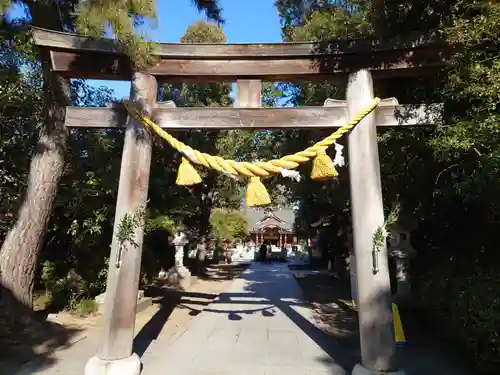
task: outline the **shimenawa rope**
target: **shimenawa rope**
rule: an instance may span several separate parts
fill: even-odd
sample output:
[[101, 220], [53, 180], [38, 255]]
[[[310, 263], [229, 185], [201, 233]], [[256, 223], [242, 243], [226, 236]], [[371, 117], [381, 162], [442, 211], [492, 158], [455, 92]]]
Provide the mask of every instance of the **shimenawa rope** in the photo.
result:
[[[246, 197], [248, 206], [256, 206], [265, 205], [270, 203], [269, 195], [260, 179], [278, 173], [292, 178], [297, 177], [298, 172], [292, 171], [302, 163], [314, 158], [311, 176], [312, 180], [324, 180], [333, 178], [337, 176], [336, 165], [343, 166], [342, 147], [335, 142], [355, 126], [375, 109], [380, 102], [380, 98], [375, 98], [371, 104], [362, 110], [346, 124], [327, 137], [304, 150], [281, 158], [262, 162], [240, 162], [204, 153], [192, 148], [180, 141], [164, 130], [148, 117], [144, 115], [136, 105], [128, 100], [123, 101], [127, 110], [139, 123], [153, 131], [184, 156], [178, 171], [177, 184], [188, 186], [197, 184], [201, 182], [201, 178], [190, 162], [212, 169], [224, 174], [249, 177], [250, 182], [247, 188]], [[325, 152], [333, 144], [335, 144], [336, 154], [334, 162]]]

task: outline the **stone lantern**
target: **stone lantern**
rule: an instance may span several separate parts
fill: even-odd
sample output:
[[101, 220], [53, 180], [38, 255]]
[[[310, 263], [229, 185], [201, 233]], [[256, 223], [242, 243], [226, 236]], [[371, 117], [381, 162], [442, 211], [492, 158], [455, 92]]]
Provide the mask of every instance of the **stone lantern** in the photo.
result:
[[400, 219], [389, 229], [390, 234], [388, 250], [389, 259], [392, 260], [394, 269], [393, 272], [396, 289], [395, 297], [400, 300], [403, 299], [407, 299], [410, 295], [410, 278], [409, 269], [410, 261], [416, 256], [416, 252], [411, 243], [411, 233], [416, 227], [416, 221]]
[[189, 242], [186, 234], [182, 231], [178, 231], [175, 235], [172, 242], [175, 248], [174, 262], [174, 266], [168, 271], [167, 276], [167, 280], [170, 285], [176, 285], [180, 287], [185, 290], [185, 289], [189, 288], [191, 281], [191, 274], [189, 270], [185, 267], [183, 263], [184, 255], [184, 246]]

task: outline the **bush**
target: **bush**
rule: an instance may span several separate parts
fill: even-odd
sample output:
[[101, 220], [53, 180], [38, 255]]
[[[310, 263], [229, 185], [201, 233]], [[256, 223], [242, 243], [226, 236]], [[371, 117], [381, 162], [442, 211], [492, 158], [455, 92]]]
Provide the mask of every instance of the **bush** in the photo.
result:
[[161, 269], [166, 270], [170, 269], [174, 264], [174, 248], [171, 242], [172, 237], [176, 230], [174, 221], [167, 216], [163, 215], [148, 219], [146, 222], [146, 228], [143, 247], [143, 251], [141, 267], [142, 283], [147, 284], [154, 281]]
[[43, 293], [41, 294], [36, 294], [34, 297], [33, 306], [35, 311], [42, 311], [44, 310], [51, 305], [52, 301], [51, 295], [47, 293]]
[[81, 301], [93, 297], [98, 294], [104, 292], [106, 284], [108, 259], [105, 259], [105, 267], [99, 271], [95, 280], [89, 281], [84, 280], [75, 270], [71, 269], [65, 274], [59, 269], [55, 262], [47, 261], [43, 262], [42, 269], [41, 282], [45, 289], [45, 307], [51, 310], [58, 311], [64, 309], [75, 310]]
[[94, 300], [83, 299], [83, 300], [78, 301], [75, 305], [73, 309], [73, 313], [81, 317], [87, 316], [93, 314], [94, 314], [98, 311], [98, 307], [96, 301]]
[[247, 235], [247, 222], [245, 217], [238, 212], [232, 212], [221, 210], [214, 210], [210, 218], [210, 222], [212, 229], [212, 234], [217, 244], [222, 244], [226, 240], [232, 243], [238, 240], [244, 239]]
[[50, 261], [44, 261], [42, 268], [42, 274], [41, 279], [46, 291], [46, 293], [50, 298], [50, 308], [57, 310], [60, 310], [66, 308], [72, 309], [77, 302], [86, 295], [88, 288], [88, 283], [79, 275], [73, 270], [71, 270], [65, 275], [61, 277], [58, 273], [57, 267], [55, 263]]
[[420, 275], [415, 291], [419, 301], [431, 315], [445, 325], [446, 334], [459, 341], [467, 352], [471, 353], [478, 372], [500, 374], [500, 278], [498, 278], [499, 270], [483, 267], [472, 267], [470, 261], [460, 261], [455, 258], [447, 258], [445, 262], [433, 262], [424, 276]]

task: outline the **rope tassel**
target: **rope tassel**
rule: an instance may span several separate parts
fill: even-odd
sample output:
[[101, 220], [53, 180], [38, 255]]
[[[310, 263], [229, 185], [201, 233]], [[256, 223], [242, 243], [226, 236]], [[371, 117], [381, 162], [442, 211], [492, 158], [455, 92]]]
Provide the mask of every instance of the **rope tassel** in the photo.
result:
[[187, 158], [183, 157], [180, 165], [178, 171], [176, 182], [177, 185], [186, 186], [190, 186], [195, 185], [201, 183], [201, 178], [199, 174], [192, 164], [191, 164]]
[[270, 197], [266, 188], [259, 177], [251, 177], [248, 185], [246, 191], [246, 203], [248, 207], [262, 206], [269, 205], [271, 201]]
[[338, 176], [338, 172], [336, 170], [333, 162], [331, 158], [327, 155], [325, 150], [321, 150], [323, 151], [319, 151], [313, 161], [313, 165], [311, 175], [311, 179], [318, 181], [328, 180]]

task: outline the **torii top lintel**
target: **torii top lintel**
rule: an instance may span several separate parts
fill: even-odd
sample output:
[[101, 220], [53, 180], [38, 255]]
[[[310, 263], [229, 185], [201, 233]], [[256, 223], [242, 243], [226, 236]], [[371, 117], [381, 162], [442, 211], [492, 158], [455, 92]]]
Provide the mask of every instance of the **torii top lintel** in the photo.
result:
[[[194, 44], [160, 43], [156, 44], [153, 54], [159, 57], [159, 62], [147, 70], [161, 81], [227, 82], [239, 79], [258, 79], [276, 81], [321, 78], [344, 75], [348, 72], [364, 68], [371, 69], [377, 77], [419, 75], [434, 71], [435, 67], [441, 67], [451, 51], [433, 36], [414, 35], [404, 39], [384, 42], [370, 39], [308, 43], [211, 44]], [[40, 48], [48, 49], [50, 53], [52, 69], [65, 77], [115, 80], [129, 80], [134, 69], [118, 43], [111, 39], [94, 40], [74, 34], [36, 28], [32, 28], [31, 32], [34, 43]]]

